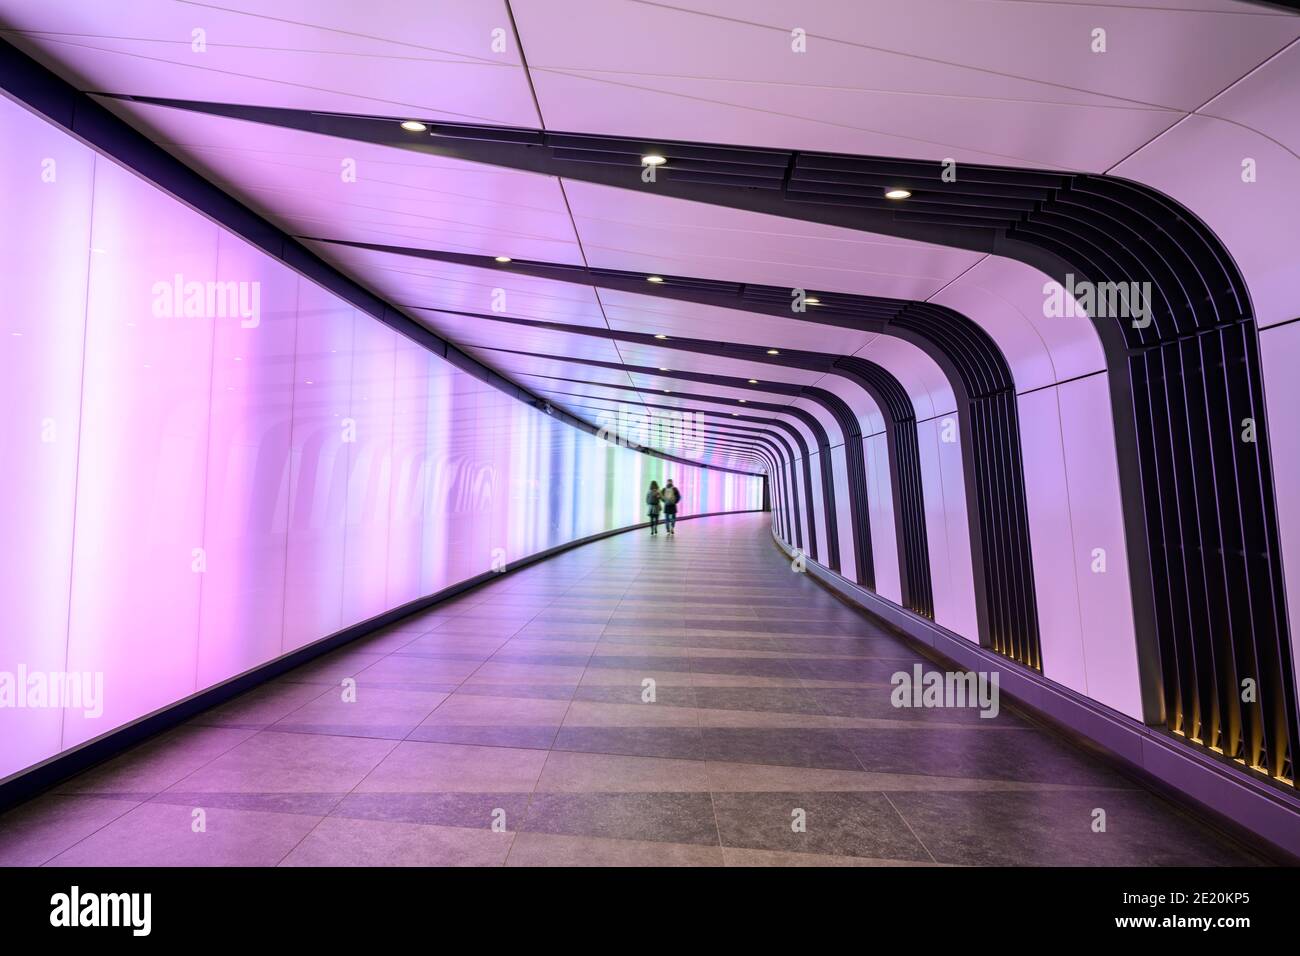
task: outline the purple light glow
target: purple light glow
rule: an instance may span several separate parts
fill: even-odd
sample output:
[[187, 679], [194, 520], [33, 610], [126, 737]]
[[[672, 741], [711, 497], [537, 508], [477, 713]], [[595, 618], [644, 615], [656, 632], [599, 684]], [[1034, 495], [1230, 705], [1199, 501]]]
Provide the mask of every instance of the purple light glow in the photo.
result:
[[[7, 309], [0, 344], [0, 397], [8, 413], [0, 444], [6, 465], [0, 502], [0, 674], [103, 674], [102, 715], [77, 707], [0, 705], [0, 779], [405, 602], [567, 541], [642, 521], [641, 497], [649, 480], [671, 477], [684, 488], [683, 514], [759, 508], [761, 480], [664, 462], [567, 426], [450, 366], [29, 113], [0, 99], [0, 172], [11, 182], [32, 185], [0, 191], [0, 217], [22, 227], [5, 230], [0, 246]], [[54, 160], [55, 179], [42, 181], [46, 159]]]

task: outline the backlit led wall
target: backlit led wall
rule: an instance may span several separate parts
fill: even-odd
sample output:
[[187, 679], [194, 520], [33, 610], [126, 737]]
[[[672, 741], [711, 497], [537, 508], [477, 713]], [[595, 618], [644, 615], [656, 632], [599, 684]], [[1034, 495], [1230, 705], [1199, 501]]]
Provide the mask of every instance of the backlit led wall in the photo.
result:
[[581, 537], [644, 520], [641, 500], [649, 480], [671, 477], [684, 489], [683, 514], [760, 508], [762, 480], [665, 462], [572, 428], [458, 370], [343, 302], [25, 110], [0, 98], [0, 603], [0, 779], [355, 623], [505, 563]]

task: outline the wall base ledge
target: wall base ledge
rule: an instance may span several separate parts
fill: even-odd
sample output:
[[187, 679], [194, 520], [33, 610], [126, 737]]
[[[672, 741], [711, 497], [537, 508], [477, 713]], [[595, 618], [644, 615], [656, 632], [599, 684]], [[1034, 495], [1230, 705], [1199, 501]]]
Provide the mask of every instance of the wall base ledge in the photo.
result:
[[[1111, 759], [1170, 797], [1210, 817], [1219, 827], [1291, 864], [1300, 863], [1300, 796], [1294, 796], [1181, 743], [1167, 731], [1147, 725], [1093, 701], [851, 581], [804, 555], [807, 572], [829, 591], [891, 627], [920, 650], [967, 671], [998, 671], [1000, 692], [1077, 741]], [[774, 544], [792, 560], [796, 550], [773, 532]]]

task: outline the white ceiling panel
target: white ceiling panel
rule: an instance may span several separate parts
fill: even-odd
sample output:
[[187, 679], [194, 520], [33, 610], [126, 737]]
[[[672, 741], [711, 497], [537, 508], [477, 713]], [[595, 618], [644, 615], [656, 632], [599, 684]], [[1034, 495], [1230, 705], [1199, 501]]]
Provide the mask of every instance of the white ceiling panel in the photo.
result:
[[[1119, 160], [1300, 35], [1300, 24], [1278, 11], [1218, 0], [1188, 8], [1169, 3], [972, 2], [968, 0], [809, 0], [794, 7], [782, 0], [753, 0], [740, 7], [726, 0], [693, 0], [689, 4], [615, 0], [518, 0], [513, 4], [546, 125], [558, 130], [928, 159], [1099, 171]], [[1105, 52], [1093, 52], [1093, 30], [1106, 30]], [[592, 42], [594, 37], [636, 37], [638, 42]], [[795, 28], [806, 33], [804, 52], [796, 52]]]
[[924, 299], [980, 259], [980, 253], [864, 233], [859, 231], [698, 203], [655, 194], [652, 184], [640, 192], [569, 181], [564, 185], [590, 266], [818, 290], [914, 299]]
[[612, 369], [543, 357], [506, 353], [490, 348], [474, 348], [473, 352], [493, 364], [522, 374], [574, 380], [624, 387], [632, 384], [628, 373], [621, 369]]
[[605, 325], [594, 291], [587, 286], [537, 279], [501, 272], [325, 243], [307, 242], [308, 246], [344, 271], [364, 277], [364, 281], [395, 304], [410, 308], [446, 309], [491, 314], [495, 302], [502, 301], [494, 294], [497, 289], [505, 290], [504, 308], [499, 314], [579, 325]]
[[559, 182], [555, 178], [494, 168], [296, 130], [153, 105], [103, 99], [105, 104], [206, 177], [266, 216], [292, 235], [571, 263], [581, 263], [577, 241]]
[[660, 348], [620, 342], [619, 351], [624, 361], [629, 364], [678, 371], [732, 376], [745, 379], [754, 378], [762, 382], [780, 382], [799, 385], [812, 385], [821, 377], [819, 372], [771, 364], [687, 351], [675, 351], [670, 348]]
[[[503, 0], [441, 0], [437, 3], [408, 2], [358, 3], [353, 0], [316, 0], [312, 3], [229, 0], [221, 5], [171, 0], [132, 0], [128, 3], [102, 3], [79, 0], [1, 0], [0, 20], [15, 43], [65, 74], [82, 90], [255, 105], [534, 127], [539, 121]], [[504, 29], [504, 50], [494, 53], [492, 30]]]
[[737, 343], [849, 354], [867, 341], [871, 333], [733, 309], [662, 299], [652, 296], [601, 290], [599, 295], [611, 328], [619, 330]]
[[459, 314], [421, 310], [413, 316], [433, 330], [465, 347], [493, 348], [543, 356], [550, 355], [618, 363], [621, 357], [616, 343], [604, 338], [585, 336], [522, 325], [500, 323]]

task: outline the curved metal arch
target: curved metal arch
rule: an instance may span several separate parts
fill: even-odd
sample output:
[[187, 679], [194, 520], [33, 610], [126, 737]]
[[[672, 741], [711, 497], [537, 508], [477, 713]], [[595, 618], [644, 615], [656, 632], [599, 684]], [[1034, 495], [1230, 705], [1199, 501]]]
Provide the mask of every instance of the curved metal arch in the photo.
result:
[[916, 416], [910, 397], [897, 379], [880, 365], [850, 355], [836, 360], [836, 368], [854, 377], [885, 413], [886, 436], [890, 451], [889, 458], [890, 481], [894, 508], [895, 533], [899, 557], [901, 599], [906, 606], [932, 619], [934, 615], [933, 595]]
[[895, 334], [923, 348], [944, 370], [956, 396], [972, 547], [978, 549], [972, 568], [975, 581], [976, 608], [982, 638], [998, 651], [1019, 662], [1042, 670], [1041, 652], [1017, 400], [1013, 378], [1004, 357], [987, 332], [955, 311], [934, 304], [914, 302], [905, 306], [888, 324]]
[[[511, 350], [481, 347], [485, 351], [496, 351], [512, 354], [526, 354], [536, 358], [664, 377], [705, 384], [714, 384], [741, 389], [805, 397], [823, 406], [835, 419], [843, 435], [850, 480], [849, 506], [855, 562], [860, 583], [868, 587], [874, 587], [874, 570], [872, 565], [864, 449], [857, 418], [844, 400], [826, 390], [775, 382], [752, 385], [742, 378], [681, 371], [661, 372], [656, 368], [567, 356], [557, 356], [538, 353], [518, 353]], [[776, 411], [798, 418], [815, 437], [822, 460], [820, 465], [827, 536], [828, 567], [837, 572], [842, 571], [831, 457], [833, 447], [824, 428], [814, 415], [793, 405], [778, 405], [760, 402], [746, 402], [752, 408]]]
[[[780, 433], [770, 433], [764, 428], [737, 425], [725, 427], [721, 421], [713, 427], [721, 434], [734, 434], [748, 441], [753, 441], [773, 458], [776, 464], [780, 493], [784, 497], [782, 513], [783, 535], [785, 540], [802, 549], [802, 529], [799, 512], [796, 506], [796, 493], [790, 473], [794, 462], [793, 451]], [[701, 414], [722, 418], [722, 413], [694, 410]]]
[[[781, 516], [784, 539], [799, 548], [803, 548], [802, 526], [799, 511], [795, 504], [797, 493], [794, 488], [791, 472], [796, 459], [793, 449], [779, 431], [771, 431], [766, 428], [736, 424], [740, 421], [771, 421], [757, 416], [739, 416], [735, 413], [724, 413], [703, 409], [682, 408], [677, 406], [668, 406], [642, 401], [644, 407], [677, 412], [683, 411], [720, 420], [712, 426], [715, 434], [733, 436], [744, 441], [755, 442], [775, 463], [774, 479], [780, 484], [776, 494], [785, 498]], [[579, 406], [590, 409], [594, 406]]]
[[[1244, 279], [1209, 227], [1171, 200], [1134, 182], [1079, 176], [1058, 203], [1010, 231], [1049, 250], [1095, 283], [1149, 282], [1150, 312], [1138, 321], [1097, 321], [1110, 368], [1122, 467], [1141, 494], [1124, 496], [1127, 545], [1147, 574], [1134, 583], [1134, 604], [1140, 637], [1145, 623], [1156, 640], [1138, 644], [1144, 671], [1144, 694], [1155, 721], [1281, 779], [1295, 780], [1295, 754], [1300, 728], [1283, 586], [1257, 332]], [[1261, 690], [1254, 701], [1242, 701], [1238, 688], [1245, 677], [1255, 677]], [[1255, 442], [1239, 440], [1246, 423], [1252, 424]], [[1095, 226], [1095, 214], [1105, 217], [1106, 229]]]
[[829, 411], [835, 419], [842, 435], [848, 482], [852, 540], [857, 583], [875, 590], [874, 552], [871, 537], [865, 450], [863, 437], [857, 416], [844, 400], [828, 390], [812, 387], [802, 387], [800, 395], [821, 405]]
[[[801, 312], [791, 310], [791, 290], [779, 287], [667, 275], [651, 285], [641, 273], [521, 260], [501, 264], [486, 256], [356, 242], [339, 242], [335, 244], [667, 299], [759, 313], [797, 321], [878, 333], [905, 340], [927, 354], [944, 372], [958, 404], [957, 426], [964, 451], [961, 457], [971, 544], [977, 624], [980, 642], [1025, 665], [1041, 670], [1040, 637], [1016, 394], [1009, 365], [992, 338], [978, 324], [953, 309], [931, 303], [850, 294], [818, 292], [819, 307]], [[762, 361], [754, 347], [717, 343], [711, 354]], [[663, 346], [648, 335], [595, 329], [585, 333]], [[924, 562], [912, 561], [913, 577], [920, 582], [928, 575], [928, 552]], [[464, 313], [489, 320], [497, 317], [476, 313]]]
[[[743, 378], [677, 370], [665, 372], [649, 367], [527, 353], [536, 357], [628, 371], [678, 380], [807, 398], [825, 408], [834, 419], [843, 437], [849, 487], [848, 504], [857, 583], [872, 589], [875, 584], [874, 565], [868, 506], [868, 486], [863, 438], [857, 416], [843, 399], [828, 390], [786, 383], [770, 382], [753, 385]], [[828, 439], [819, 442], [827, 464], [823, 469], [823, 491], [829, 510], [833, 505], [833, 472], [829, 465], [833, 448]], [[816, 420], [792, 406], [773, 406], [807, 421]], [[840, 555], [836, 539], [830, 553], [836, 571], [840, 570]], [[595, 329], [596, 335], [620, 338], [623, 334]], [[832, 534], [828, 512], [828, 536]], [[759, 403], [749, 402], [753, 407], [764, 407]], [[652, 336], [638, 336], [652, 341]]]
[[[953, 310], [930, 304], [826, 293], [821, 310], [792, 316], [800, 320], [874, 331], [908, 341], [933, 357], [949, 380], [963, 415], [957, 416], [963, 443], [970, 452], [963, 456], [963, 475], [968, 495], [977, 617], [984, 642], [1018, 660], [1039, 668], [1037, 620], [1017, 410], [1011, 373], [995, 343], [977, 324]], [[658, 340], [650, 334], [450, 309], [429, 309], [436, 312], [567, 333], [842, 375], [864, 389], [883, 413], [890, 438], [890, 470], [902, 493], [893, 496], [903, 604], [933, 619], [933, 597], [914, 410], [905, 389], [889, 371], [866, 359], [789, 349], [773, 358], [762, 347], [681, 337]], [[743, 308], [787, 318], [786, 290], [748, 284], [733, 292], [715, 289], [725, 282], [671, 276], [647, 290], [643, 276], [529, 261], [501, 264], [482, 256], [375, 246], [392, 253], [479, 266], [565, 282], [628, 289], [639, 293], [732, 308]], [[852, 502], [866, 501], [865, 459], [855, 416], [822, 401], [838, 421], [845, 438]], [[852, 515], [859, 584], [874, 588], [868, 514]], [[890, 419], [910, 424], [891, 430]]]
[[[790, 501], [787, 484], [786, 464], [773, 442], [766, 435], [736, 435], [748, 441], [752, 441], [770, 463], [772, 479], [777, 485], [773, 498], [779, 502], [780, 506], [778, 516], [783, 538], [788, 541], [792, 541], [790, 515], [789, 511]], [[720, 434], [738, 434], [719, 427], [715, 430]]]
[[[752, 440], [769, 444], [783, 471], [781, 479], [786, 499], [787, 512], [785, 522], [785, 539], [799, 548], [803, 548], [802, 524], [799, 510], [796, 506], [797, 492], [793, 479], [793, 467], [796, 460], [793, 449], [779, 432], [770, 432], [766, 429], [754, 426], [731, 425], [729, 429], [722, 428], [725, 423], [718, 423], [719, 430], [731, 430], [755, 435]], [[738, 421], [763, 420], [755, 416], [735, 416], [728, 412], [728, 416]], [[721, 413], [695, 408], [697, 413], [712, 417], [723, 417]]]
[[754, 439], [763, 458], [767, 462], [769, 476], [773, 486], [771, 500], [774, 504], [774, 525], [785, 541], [791, 540], [787, 493], [786, 495], [784, 464], [772, 449], [769, 443], [762, 439]]
[[[694, 395], [687, 393], [677, 393], [677, 397], [719, 404], [776, 411], [778, 416], [771, 417], [754, 416], [741, 413], [736, 416], [740, 421], [751, 421], [779, 428], [790, 436], [799, 453], [795, 460], [802, 462], [802, 483], [805, 500], [805, 513], [807, 517], [808, 550], [813, 556], [820, 553], [816, 528], [810, 448], [802, 432], [792, 424], [782, 419], [778, 415], [788, 412], [786, 406], [777, 406], [766, 403], [747, 403], [742, 406], [739, 400], [705, 395]], [[654, 390], [630, 385], [615, 385], [549, 376], [532, 376], [621, 391], [631, 391], [643, 394], [659, 394]], [[814, 422], [820, 430], [820, 423]]]

